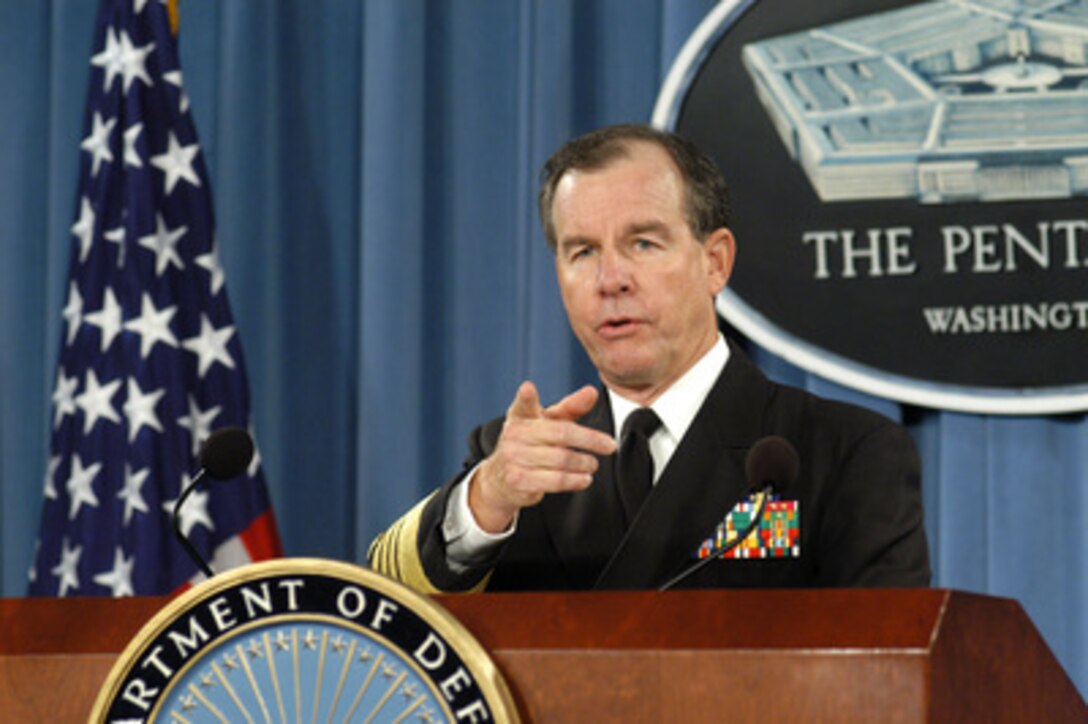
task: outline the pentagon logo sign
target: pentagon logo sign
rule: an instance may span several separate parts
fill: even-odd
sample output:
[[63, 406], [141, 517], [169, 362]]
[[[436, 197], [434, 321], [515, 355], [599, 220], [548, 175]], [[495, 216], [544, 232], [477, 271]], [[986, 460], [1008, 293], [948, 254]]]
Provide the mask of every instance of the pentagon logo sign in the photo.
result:
[[454, 618], [434, 602], [381, 575], [350, 564], [317, 559], [285, 559], [260, 563], [219, 575], [173, 600], [141, 630], [118, 659], [97, 699], [90, 720], [96, 722], [372, 721], [377, 722], [517, 722], [518, 716], [509, 691], [485, 651]]
[[993, 414], [1033, 414], [1088, 410], [1088, 216], [1088, 0], [1044, 4], [1027, 0], [932, 0], [845, 0], [833, 3], [800, 3], [789, 0], [725, 0], [712, 11], [686, 45], [660, 93], [653, 121], [689, 138], [715, 158], [732, 190], [739, 252], [736, 272], [717, 303], [724, 317], [750, 339], [814, 373], [873, 394], [924, 406]]

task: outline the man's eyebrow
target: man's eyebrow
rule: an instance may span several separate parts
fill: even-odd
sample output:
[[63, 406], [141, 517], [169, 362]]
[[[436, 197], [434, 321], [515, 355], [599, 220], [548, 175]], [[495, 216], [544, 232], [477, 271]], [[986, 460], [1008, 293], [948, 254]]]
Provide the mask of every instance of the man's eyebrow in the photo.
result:
[[649, 220], [651, 221], [636, 222], [628, 226], [625, 230], [625, 235], [630, 236], [634, 236], [648, 232], [652, 232], [663, 235], [668, 235], [668, 226], [660, 221]]
[[589, 237], [581, 235], [574, 235], [576, 236], [565, 237], [559, 240], [558, 247], [563, 249], [580, 246], [592, 245], [592, 241]]
[[[653, 220], [633, 222], [623, 229], [623, 236], [630, 237], [648, 233], [655, 233], [662, 236], [669, 236], [669, 230], [667, 224]], [[583, 246], [594, 246], [595, 242], [592, 237], [584, 235], [574, 235], [558, 239], [557, 247], [561, 249]]]

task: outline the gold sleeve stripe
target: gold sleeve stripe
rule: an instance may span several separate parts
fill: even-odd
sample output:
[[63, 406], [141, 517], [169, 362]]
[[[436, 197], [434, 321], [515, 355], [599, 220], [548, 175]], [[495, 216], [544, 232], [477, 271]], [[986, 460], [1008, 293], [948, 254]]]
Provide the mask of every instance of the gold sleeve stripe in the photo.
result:
[[[372, 569], [396, 580], [423, 594], [448, 593], [434, 585], [426, 575], [419, 555], [418, 536], [423, 509], [433, 495], [420, 502], [394, 523], [385, 531], [375, 538], [369, 547], [367, 557]], [[490, 573], [475, 586], [467, 592], [483, 592], [490, 577]]]

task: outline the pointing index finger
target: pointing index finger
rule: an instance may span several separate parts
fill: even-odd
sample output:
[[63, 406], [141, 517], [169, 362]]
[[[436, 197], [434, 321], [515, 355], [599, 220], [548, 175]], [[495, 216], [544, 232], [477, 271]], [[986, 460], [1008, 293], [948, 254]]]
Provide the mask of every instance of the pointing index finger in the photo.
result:
[[544, 415], [544, 411], [540, 403], [538, 390], [531, 381], [525, 381], [518, 388], [516, 395], [507, 412], [507, 417], [516, 418], [536, 418]]

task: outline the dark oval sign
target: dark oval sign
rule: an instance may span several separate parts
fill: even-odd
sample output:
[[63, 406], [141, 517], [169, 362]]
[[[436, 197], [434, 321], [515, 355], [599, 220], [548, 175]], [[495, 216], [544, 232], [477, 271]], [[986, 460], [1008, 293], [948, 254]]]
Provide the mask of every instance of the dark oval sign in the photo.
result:
[[909, 2], [882, 0], [803, 4], [786, 0], [724, 1], [709, 14], [682, 51], [659, 96], [653, 123], [687, 136], [716, 159], [732, 189], [739, 257], [733, 278], [717, 304], [728, 321], [756, 342], [811, 372], [876, 395], [924, 406], [993, 414], [1065, 413], [1088, 408], [1088, 76], [1088, 16], [1065, 13], [1061, 7], [1009, 0]]

